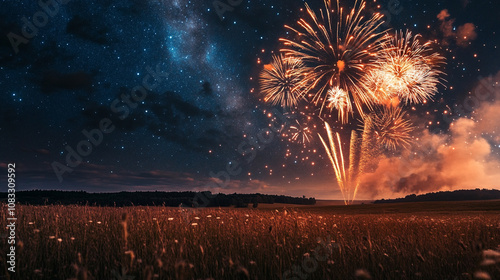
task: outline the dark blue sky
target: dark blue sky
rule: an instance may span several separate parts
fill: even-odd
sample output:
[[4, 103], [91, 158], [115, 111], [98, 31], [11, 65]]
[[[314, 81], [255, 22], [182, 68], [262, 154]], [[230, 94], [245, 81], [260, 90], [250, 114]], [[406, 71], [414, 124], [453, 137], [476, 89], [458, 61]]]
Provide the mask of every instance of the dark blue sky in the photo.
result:
[[[300, 153], [302, 149], [277, 138], [256, 149], [255, 159], [243, 158], [237, 150], [251, 147], [250, 140], [270, 123], [266, 114], [273, 108], [258, 102], [256, 78], [263, 64], [270, 60], [271, 52], [279, 49], [278, 37], [285, 35], [284, 24], [293, 25], [303, 13], [304, 1], [243, 1], [219, 17], [213, 2], [180, 0], [166, 1], [90, 1], [70, 0], [65, 4], [49, 5], [51, 15], [43, 19], [44, 9], [33, 1], [2, 0], [0, 12], [1, 37], [0, 42], [0, 163], [3, 169], [8, 162], [16, 162], [18, 169], [19, 189], [82, 189], [90, 191], [149, 190], [176, 190], [203, 189], [224, 177], [228, 163], [236, 170], [230, 177], [227, 192], [262, 192], [323, 197], [336, 197], [331, 168], [321, 154], [323, 148], [318, 143], [306, 149], [311, 158], [304, 160]], [[500, 69], [498, 4], [493, 1], [401, 1], [390, 14], [388, 26], [396, 30], [407, 28], [441, 44], [440, 52], [447, 57], [445, 86], [441, 87], [435, 103], [416, 106], [414, 115], [436, 123], [442, 116], [442, 111], [462, 102], [478, 84], [478, 78], [496, 74]], [[98, 128], [102, 119], [109, 119], [115, 130], [103, 134], [98, 144], [73, 167], [67, 165], [68, 148], [76, 150], [80, 141], [87, 139], [82, 130], [91, 131]], [[143, 85], [145, 78], [156, 83], [139, 102], [130, 99], [131, 90]], [[389, 11], [397, 0], [368, 2], [368, 11]], [[459, 38], [465, 23], [473, 23], [475, 36], [464, 41]], [[32, 38], [19, 39], [26, 20], [32, 24], [34, 16], [40, 27], [25, 29]], [[438, 128], [444, 133], [448, 133], [447, 123], [436, 126], [418, 123], [419, 128]], [[450, 16], [443, 22], [436, 17], [445, 8]], [[323, 1], [308, 1], [313, 8], [320, 8]], [[300, 155], [285, 158], [288, 148]], [[17, 54], [10, 39], [18, 43]], [[445, 23], [451, 25], [451, 32], [443, 27]]]

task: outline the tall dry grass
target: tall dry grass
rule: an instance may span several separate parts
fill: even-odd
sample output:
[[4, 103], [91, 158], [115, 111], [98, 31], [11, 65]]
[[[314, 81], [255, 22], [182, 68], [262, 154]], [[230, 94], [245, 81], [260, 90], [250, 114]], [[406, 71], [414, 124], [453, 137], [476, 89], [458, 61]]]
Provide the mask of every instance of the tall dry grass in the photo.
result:
[[[287, 279], [473, 279], [487, 274], [491, 279], [500, 279], [500, 262], [492, 256], [500, 242], [500, 219], [498, 213], [447, 213], [441, 214], [421, 213], [377, 214], [335, 213], [331, 211], [236, 209], [217, 209], [187, 210], [158, 207], [127, 207], [123, 208], [76, 206], [18, 206], [17, 213], [18, 220], [17, 239], [23, 243], [18, 248], [17, 279], [133, 279], [215, 279], [282, 279], [285, 272], [292, 270]], [[316, 255], [319, 242], [325, 260], [316, 260], [317, 267], [305, 268], [301, 266]], [[0, 246], [1, 267], [5, 267], [7, 245], [4, 241]], [[1, 221], [6, 221], [6, 214], [2, 212]], [[293, 274], [293, 268], [301, 270]]]

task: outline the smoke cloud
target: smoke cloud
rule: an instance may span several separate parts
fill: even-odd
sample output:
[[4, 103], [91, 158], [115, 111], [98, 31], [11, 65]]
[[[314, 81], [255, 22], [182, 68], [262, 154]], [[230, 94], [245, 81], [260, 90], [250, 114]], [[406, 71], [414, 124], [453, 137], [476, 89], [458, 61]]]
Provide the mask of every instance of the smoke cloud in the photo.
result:
[[455, 30], [453, 27], [455, 19], [450, 19], [450, 15], [447, 9], [443, 9], [437, 16], [437, 17], [441, 23], [440, 27], [443, 37], [442, 44], [445, 46], [449, 46], [453, 41], [457, 45], [461, 47], [468, 47], [469, 43], [477, 38], [477, 34], [475, 30], [475, 25], [472, 23], [466, 23], [460, 26]]
[[418, 194], [433, 191], [475, 188], [500, 188], [500, 120], [497, 115], [500, 110], [500, 71], [497, 75], [480, 80], [472, 95], [456, 108], [454, 115], [459, 115], [469, 114], [470, 118], [462, 117], [451, 121], [448, 133], [433, 133], [427, 130], [421, 131], [418, 139], [409, 150], [405, 151], [399, 156], [388, 157], [384, 155], [378, 158], [378, 163], [373, 172], [364, 174], [362, 178], [362, 186], [359, 192], [364, 192], [364, 196], [373, 198], [388, 197], [395, 197], [414, 193]]
[[445, 21], [449, 16], [450, 18], [450, 15], [447, 9], [445, 9], [441, 11], [437, 16], [437, 18], [441, 21]]

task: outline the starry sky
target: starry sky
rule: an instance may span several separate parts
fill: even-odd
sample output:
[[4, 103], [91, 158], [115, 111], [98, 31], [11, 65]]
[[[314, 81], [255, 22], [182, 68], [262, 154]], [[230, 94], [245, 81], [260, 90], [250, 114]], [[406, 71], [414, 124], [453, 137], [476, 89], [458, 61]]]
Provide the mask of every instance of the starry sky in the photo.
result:
[[[1, 0], [0, 19], [1, 34], [0, 43], [0, 167], [4, 170], [8, 163], [16, 163], [19, 190], [34, 189], [84, 190], [92, 192], [132, 190], [211, 190], [215, 192], [264, 193], [339, 199], [340, 195], [330, 166], [318, 141], [305, 148], [276, 136], [263, 143], [258, 136], [282, 110], [262, 103], [258, 90], [258, 76], [263, 66], [280, 47], [278, 39], [286, 34], [284, 24], [293, 25], [303, 14], [304, 0], [231, 1], [232, 7], [227, 1], [151, 0], [48, 1], [45, 8], [32, 1]], [[480, 86], [498, 84], [500, 67], [498, 2], [491, 0], [454, 0], [442, 1], [420, 0], [368, 1], [367, 12], [386, 13], [386, 27], [396, 30], [408, 29], [437, 44], [439, 52], [446, 57], [445, 80], [433, 102], [411, 107], [411, 113], [421, 135], [413, 135], [416, 140], [434, 137], [446, 138], [438, 144], [448, 146], [460, 140], [452, 126], [470, 118], [479, 127], [494, 128], [478, 130], [477, 135], [488, 147], [484, 157], [476, 159], [480, 163], [489, 162], [485, 169], [492, 180], [479, 183], [476, 187], [499, 188], [493, 181], [500, 167], [498, 122], [488, 123], [496, 118], [493, 109], [499, 96], [498, 89], [471, 110], [459, 110]], [[450, 183], [426, 180], [426, 188], [411, 187], [379, 190], [362, 194], [360, 198], [388, 197], [413, 192], [475, 186], [458, 184], [459, 178]], [[83, 131], [90, 132], [100, 128], [103, 118], [113, 130], [102, 133], [97, 145], [84, 145], [85, 157], [66, 159], [87, 137]], [[312, 9], [322, 8], [322, 1], [310, 0]], [[239, 152], [251, 148], [251, 158]], [[405, 154], [395, 154], [386, 158], [401, 157]], [[352, 5], [351, 0], [344, 0], [345, 5]]]

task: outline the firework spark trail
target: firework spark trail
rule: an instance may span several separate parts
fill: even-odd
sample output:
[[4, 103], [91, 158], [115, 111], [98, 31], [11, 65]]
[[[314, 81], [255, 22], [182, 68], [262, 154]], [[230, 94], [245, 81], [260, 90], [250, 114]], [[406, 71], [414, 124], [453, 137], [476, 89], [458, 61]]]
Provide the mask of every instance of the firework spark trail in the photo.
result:
[[[330, 0], [324, 0], [325, 9], [320, 11], [319, 17], [306, 3], [306, 7], [310, 22], [302, 18], [297, 22], [300, 28], [296, 29], [289, 26], [285, 26], [300, 38], [296, 40], [280, 38], [285, 46], [280, 50], [288, 55], [299, 58], [312, 69], [305, 78], [307, 82], [307, 92], [316, 92], [312, 96], [312, 102], [316, 105], [320, 104], [320, 115], [328, 99], [328, 90], [334, 87], [339, 87], [352, 96], [352, 101], [360, 114], [364, 114], [364, 106], [371, 108], [373, 99], [367, 88], [361, 81], [364, 69], [372, 64], [380, 51], [381, 43], [385, 39], [384, 32], [377, 31], [383, 23], [382, 14], [376, 13], [367, 19], [362, 15], [366, 6], [365, 1], [357, 1], [349, 13], [345, 16], [338, 0], [336, 10], [332, 10], [332, 4]], [[346, 107], [342, 112], [344, 116], [340, 119], [346, 123], [350, 112]]]
[[374, 143], [373, 133], [368, 122], [364, 124], [366, 127], [360, 139], [357, 132], [353, 130], [351, 134], [349, 160], [349, 165], [346, 171], [346, 163], [342, 149], [342, 145], [340, 136], [338, 132], [334, 134], [327, 122], [325, 124], [329, 142], [328, 144], [324, 140], [320, 134], [318, 134], [323, 145], [332, 164], [340, 190], [341, 190], [345, 204], [348, 205], [353, 203], [356, 197], [358, 189], [360, 185], [360, 176], [364, 171], [366, 166], [369, 161], [376, 153], [377, 146]]
[[[348, 203], [350, 199], [350, 185], [347, 176], [346, 177], [345, 163], [344, 159], [342, 146], [340, 137], [339, 133], [336, 133], [337, 138], [337, 142], [338, 154], [337, 154], [334, 149], [334, 155], [336, 158], [340, 158], [341, 168], [342, 181], [344, 182], [344, 189], [346, 184], [347, 182], [347, 193]], [[330, 140], [330, 144], [332, 145], [332, 143]]]
[[[359, 163], [360, 163], [359, 159], [361, 155], [359, 147], [359, 141], [357, 132], [354, 130], [352, 130], [351, 133], [350, 147], [349, 156], [349, 182], [356, 182], [356, 184], [358, 184], [359, 180], [357, 180], [359, 173]], [[355, 191], [353, 195], [353, 201], [356, 195], [357, 185], [355, 186]]]
[[381, 116], [373, 114], [364, 119], [363, 131], [360, 139], [356, 130], [351, 131], [350, 147], [349, 152], [349, 165], [346, 173], [344, 156], [342, 150], [341, 142], [339, 132], [335, 133], [337, 144], [333, 139], [333, 133], [329, 125], [325, 121], [325, 125], [329, 139], [329, 145], [319, 136], [334, 167], [336, 177], [344, 197], [345, 204], [352, 204], [355, 199], [359, 189], [360, 183], [360, 177], [366, 170], [373, 158], [377, 157], [381, 151], [380, 146], [394, 148], [401, 143], [407, 141], [411, 127], [409, 121], [403, 119], [404, 113], [401, 108], [385, 108], [384, 112]]
[[359, 188], [360, 182], [360, 175], [363, 174], [370, 160], [377, 155], [379, 151], [377, 146], [374, 140], [374, 134], [372, 122], [370, 118], [365, 119], [363, 132], [361, 138], [360, 155], [358, 159], [359, 163], [358, 164], [357, 176], [354, 178], [353, 182], [355, 182], [354, 197], [355, 197]]
[[261, 93], [264, 93], [264, 101], [272, 104], [273, 105], [279, 104], [285, 108], [289, 108], [296, 107], [304, 95], [305, 83], [303, 76], [306, 75], [307, 69], [300, 58], [285, 57], [282, 55], [277, 56], [275, 55], [271, 64], [265, 66], [260, 75]]
[[[343, 198], [345, 205], [350, 204], [346, 196], [346, 188], [345, 190], [346, 177], [344, 165], [344, 160], [339, 158], [337, 151], [337, 148], [334, 141], [333, 136], [332, 130], [327, 122], [325, 122], [325, 125], [327, 132], [329, 143], [329, 145], [327, 144], [320, 134], [318, 134], [321, 141], [323, 145], [332, 164]], [[339, 148], [341, 151], [340, 141], [340, 137], [338, 133], [335, 133], [339, 143]]]

